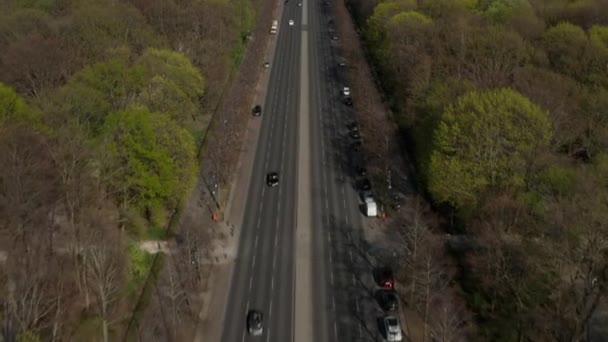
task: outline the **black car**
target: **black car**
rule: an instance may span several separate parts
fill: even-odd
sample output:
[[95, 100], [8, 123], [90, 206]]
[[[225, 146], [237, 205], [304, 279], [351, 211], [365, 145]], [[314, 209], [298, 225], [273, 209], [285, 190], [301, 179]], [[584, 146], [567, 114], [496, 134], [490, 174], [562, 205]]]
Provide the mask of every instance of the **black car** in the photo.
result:
[[391, 207], [398, 212], [401, 207], [401, 199], [398, 194], [393, 194], [391, 197]]
[[260, 105], [256, 105], [255, 107], [254, 105], [253, 111], [253, 115], [256, 116], [261, 116], [262, 112], [262, 109]]
[[357, 166], [355, 169], [357, 176], [361, 176], [362, 177], [367, 175], [367, 171], [365, 167], [361, 166]]
[[362, 139], [361, 138], [361, 136], [359, 132], [357, 131], [351, 131], [350, 134], [351, 138], [355, 139], [356, 140]]
[[356, 122], [352, 122], [346, 125], [346, 127], [350, 130], [348, 131], [354, 132], [358, 132], [359, 130], [358, 124]]
[[270, 172], [272, 173], [268, 173], [266, 179], [268, 187], [269, 186], [273, 187], [278, 185], [279, 183], [279, 178], [277, 173], [275, 172]]
[[263, 331], [263, 315], [260, 311], [254, 310], [250, 310], [247, 316], [247, 329], [249, 333], [250, 334], [254, 336], [258, 336], [262, 335]]
[[362, 144], [361, 141], [356, 141], [351, 144], [351, 150], [356, 151], [360, 151], [361, 149]]
[[353, 104], [352, 97], [349, 96], [345, 98], [344, 103], [349, 106], [352, 106]]
[[370, 180], [366, 178], [367, 179], [363, 179], [360, 183], [359, 186], [362, 191], [370, 191], [371, 189], [371, 184]]
[[399, 300], [397, 295], [394, 290], [379, 290], [376, 294], [376, 298], [381, 308], [386, 311], [393, 311], [398, 309], [399, 304]]

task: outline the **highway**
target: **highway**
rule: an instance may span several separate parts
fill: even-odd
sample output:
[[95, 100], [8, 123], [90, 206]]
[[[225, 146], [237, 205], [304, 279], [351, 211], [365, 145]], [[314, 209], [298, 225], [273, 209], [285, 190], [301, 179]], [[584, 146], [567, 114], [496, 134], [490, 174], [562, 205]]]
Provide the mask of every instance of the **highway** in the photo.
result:
[[362, 152], [352, 151], [347, 123], [355, 121], [357, 117], [352, 107], [345, 106], [340, 90], [345, 86], [353, 87], [348, 82], [349, 67], [339, 66], [341, 39], [333, 40], [334, 32], [330, 23], [330, 7], [334, 4], [321, 0], [311, 5], [311, 62], [313, 95], [311, 99], [312, 116], [313, 202], [314, 238], [315, 256], [313, 265], [314, 287], [315, 337], [310, 341], [383, 341], [376, 320], [383, 316], [373, 298], [374, 284], [372, 276], [372, 265], [361, 249], [363, 219], [367, 219], [361, 214], [354, 170], [355, 161], [363, 159]]
[[[298, 28], [302, 10], [293, 0], [285, 5], [282, 17], [279, 21], [278, 40], [272, 64], [269, 85], [261, 117], [262, 122], [245, 209], [244, 217], [228, 300], [225, 312], [222, 342], [260, 341], [259, 337], [252, 337], [247, 334], [245, 326], [247, 312], [253, 308], [264, 313], [265, 329], [261, 341], [292, 341], [294, 328], [293, 316], [294, 243], [297, 142], [300, 67], [299, 67], [301, 34]], [[271, 188], [266, 185], [267, 172], [279, 172], [279, 185]], [[294, 19], [296, 25], [288, 26], [289, 19]]]
[[[278, 39], [272, 65], [270, 80], [261, 118], [262, 122], [240, 238], [224, 321], [222, 342], [263, 341], [289, 342], [295, 341], [334, 342], [381, 341], [376, 319], [382, 315], [373, 299], [373, 281], [371, 277], [371, 265], [363, 253], [359, 253], [362, 230], [362, 220], [352, 167], [353, 152], [346, 124], [356, 118], [352, 108], [343, 105], [340, 90], [346, 84], [347, 70], [337, 64], [340, 40], [333, 41], [328, 30], [330, 2], [305, 0], [302, 7], [297, 6], [297, 0], [288, 0], [279, 23]], [[263, 337], [249, 336], [246, 330], [246, 313], [251, 309], [261, 310], [265, 316]], [[279, 173], [280, 183], [277, 187], [269, 188], [265, 181], [266, 174], [272, 171]], [[310, 230], [310, 253], [302, 254], [302, 236], [307, 236]], [[310, 155], [311, 165], [305, 165], [302, 150]], [[309, 258], [310, 273], [301, 258]], [[302, 198], [310, 202], [310, 209], [302, 203]], [[305, 327], [308, 317], [311, 321], [312, 329]], [[293, 27], [288, 26], [289, 19], [296, 21]], [[310, 178], [310, 183], [302, 179], [302, 174]], [[306, 25], [301, 25], [304, 10]], [[308, 212], [308, 220], [301, 221]], [[302, 138], [303, 131], [310, 134]]]

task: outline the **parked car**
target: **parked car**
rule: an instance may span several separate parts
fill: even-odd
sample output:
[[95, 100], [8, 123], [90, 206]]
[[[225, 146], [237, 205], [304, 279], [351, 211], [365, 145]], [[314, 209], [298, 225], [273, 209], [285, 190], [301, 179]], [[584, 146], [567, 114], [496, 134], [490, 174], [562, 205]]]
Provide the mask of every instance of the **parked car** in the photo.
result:
[[365, 178], [366, 179], [361, 180], [359, 184], [359, 188], [363, 191], [370, 191], [371, 189], [371, 183], [369, 179]]
[[359, 165], [355, 167], [356, 175], [360, 177], [366, 176], [367, 175], [367, 171], [365, 167]]
[[261, 116], [262, 112], [262, 107], [260, 105], [256, 105], [256, 107], [255, 105], [252, 111], [254, 116]]
[[377, 274], [377, 281], [378, 285], [384, 288], [389, 289], [393, 289], [395, 284], [393, 272], [391, 268], [387, 266], [388, 267], [383, 267], [378, 269]]
[[349, 87], [345, 87], [347, 86], [343, 87], [342, 92], [344, 96], [350, 96], [350, 91]]
[[352, 106], [353, 104], [353, 102], [352, 97], [348, 96], [344, 99], [344, 103], [349, 106]]
[[376, 292], [376, 298], [381, 308], [386, 311], [393, 311], [398, 309], [399, 305], [399, 299], [397, 293], [393, 290], [385, 290], [383, 289]]
[[356, 140], [362, 139], [361, 138], [361, 136], [359, 132], [357, 131], [351, 131], [350, 133], [350, 137]]
[[346, 126], [349, 130], [349, 131], [353, 132], [357, 132], [359, 131], [359, 127], [357, 123], [355, 122], [351, 122], [346, 125]]
[[384, 325], [386, 336], [387, 341], [392, 342], [399, 342], [403, 340], [400, 324], [398, 319], [394, 316], [389, 315], [389, 316], [384, 317]]

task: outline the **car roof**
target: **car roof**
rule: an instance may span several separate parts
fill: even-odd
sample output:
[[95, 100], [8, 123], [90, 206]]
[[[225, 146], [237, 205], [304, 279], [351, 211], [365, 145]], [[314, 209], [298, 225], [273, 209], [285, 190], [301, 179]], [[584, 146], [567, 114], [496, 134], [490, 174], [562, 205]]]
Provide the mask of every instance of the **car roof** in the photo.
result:
[[388, 325], [393, 326], [397, 326], [399, 323], [397, 319], [393, 316], [387, 316], [386, 318], [385, 316], [385, 321], [386, 321]]

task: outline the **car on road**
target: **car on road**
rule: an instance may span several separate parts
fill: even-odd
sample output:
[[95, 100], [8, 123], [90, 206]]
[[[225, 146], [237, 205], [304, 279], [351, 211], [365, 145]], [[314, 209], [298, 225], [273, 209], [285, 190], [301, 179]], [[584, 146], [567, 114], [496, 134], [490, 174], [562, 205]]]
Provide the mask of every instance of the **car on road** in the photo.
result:
[[262, 107], [259, 105], [255, 105], [257, 106], [254, 106], [252, 111], [254, 116], [261, 116], [262, 112]]
[[344, 103], [349, 106], [352, 106], [353, 104], [353, 102], [352, 97], [348, 96], [344, 99]]
[[384, 327], [387, 341], [392, 342], [400, 342], [403, 338], [399, 321], [395, 316], [388, 315], [384, 317], [383, 322], [384, 320]]
[[302, 3], [300, 2], [296, 5], [299, 7], [303, 6], [302, 5]]
[[390, 204], [393, 210], [398, 211], [400, 210], [401, 206], [401, 201], [402, 201], [399, 195], [397, 194], [392, 194]]
[[361, 150], [361, 148], [362, 144], [360, 140], [358, 141], [356, 141], [351, 144], [351, 150], [357, 152]]
[[371, 189], [371, 183], [369, 179], [366, 178], [362, 180], [359, 185], [360, 189], [365, 192], [366, 191], [370, 191]]
[[270, 67], [270, 63], [268, 62], [266, 62], [263, 64], [264, 68], [269, 68]]
[[385, 290], [383, 289], [376, 292], [376, 298], [381, 308], [385, 311], [393, 311], [398, 309], [399, 305], [399, 299], [397, 293], [393, 290]]
[[289, 20], [289, 26], [293, 26], [294, 24], [294, 20]]
[[377, 281], [378, 285], [386, 289], [393, 289], [395, 284], [393, 272], [391, 268], [387, 266], [385, 267], [379, 268], [377, 271]]
[[267, 174], [266, 181], [268, 186], [273, 187], [278, 185], [279, 184], [279, 180], [278, 173], [274, 172], [271, 172]]
[[345, 86], [346, 87], [343, 87], [342, 91], [343, 95], [348, 97], [349, 95], [350, 97], [350, 88]]
[[350, 133], [350, 137], [356, 140], [362, 139], [361, 138], [361, 136], [359, 132], [357, 131], [351, 131]]
[[263, 332], [263, 315], [260, 311], [256, 310], [250, 310], [247, 316], [247, 329], [250, 335], [257, 336], [261, 336]]
[[351, 122], [346, 125], [346, 126], [349, 130], [349, 131], [353, 132], [357, 132], [359, 131], [359, 127], [357, 123], [355, 122]]
[[357, 176], [358, 176], [362, 177], [367, 175], [367, 171], [365, 167], [358, 165], [360, 166], [356, 166], [355, 169]]

